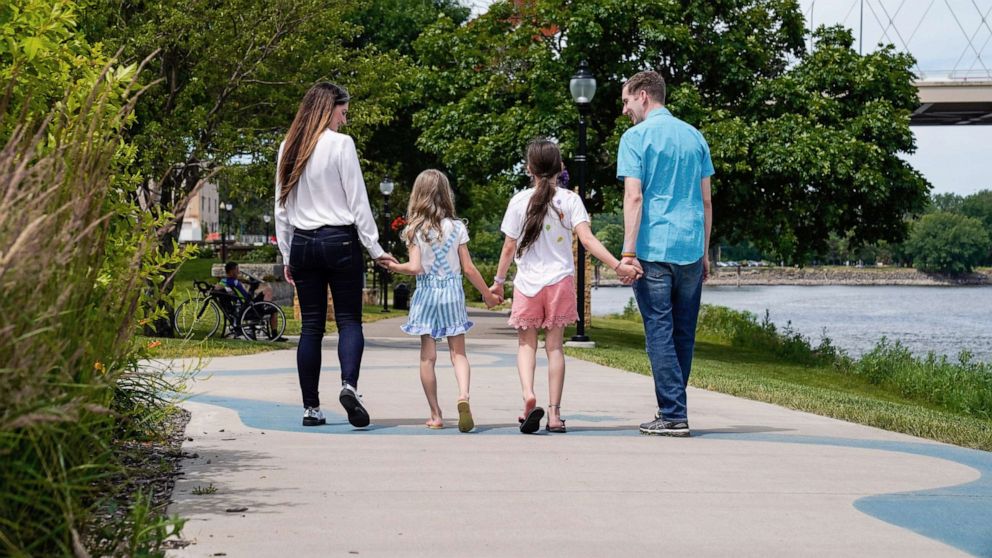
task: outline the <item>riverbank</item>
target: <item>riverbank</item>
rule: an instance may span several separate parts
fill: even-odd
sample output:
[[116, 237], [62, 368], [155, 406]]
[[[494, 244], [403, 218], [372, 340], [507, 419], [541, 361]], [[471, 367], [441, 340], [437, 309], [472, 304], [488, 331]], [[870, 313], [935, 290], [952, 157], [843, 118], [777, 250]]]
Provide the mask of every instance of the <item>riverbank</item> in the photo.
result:
[[[707, 282], [710, 286], [735, 286], [739, 285], [762, 286], [790, 285], [795, 286], [821, 286], [832, 285], [855, 286], [987, 286], [992, 285], [992, 269], [984, 268], [968, 275], [954, 276], [922, 273], [912, 268], [890, 267], [867, 267], [861, 268], [842, 266], [817, 266], [804, 268], [782, 267], [742, 267], [738, 276], [737, 268], [716, 268]], [[603, 269], [598, 286], [620, 286], [612, 271]]]
[[[914, 360], [904, 353], [889, 346], [860, 364], [839, 359], [830, 347], [803, 347], [800, 339], [784, 336], [777, 341], [754, 325], [744, 324], [730, 313], [726, 319], [702, 320], [698, 331], [690, 385], [700, 388], [769, 403], [797, 410], [972, 448], [992, 451], [992, 422], [986, 413], [992, 393], [992, 386], [982, 365], [973, 366], [974, 370], [938, 361]], [[587, 331], [596, 344], [596, 349], [565, 348], [568, 355], [600, 364], [650, 376], [650, 365], [644, 349], [643, 325], [635, 320], [597, 317]], [[954, 389], [955, 381], [968, 381], [968, 389]], [[944, 391], [949, 397], [934, 397]], [[566, 339], [575, 329], [571, 328], [566, 333]], [[971, 401], [976, 397], [984, 402]]]

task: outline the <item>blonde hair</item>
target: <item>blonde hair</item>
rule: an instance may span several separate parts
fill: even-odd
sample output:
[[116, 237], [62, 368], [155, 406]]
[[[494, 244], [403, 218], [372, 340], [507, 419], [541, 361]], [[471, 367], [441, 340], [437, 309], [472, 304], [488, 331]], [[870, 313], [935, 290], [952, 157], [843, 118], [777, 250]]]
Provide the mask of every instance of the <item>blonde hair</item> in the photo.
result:
[[430, 240], [430, 232], [436, 232], [435, 238], [440, 239], [442, 232], [442, 221], [446, 218], [455, 219], [454, 198], [449, 182], [444, 173], [435, 169], [429, 169], [420, 173], [415, 180], [411, 193], [407, 210], [407, 225], [404, 230], [403, 236], [408, 244], [413, 244], [418, 233], [426, 240]]
[[310, 88], [302, 100], [295, 117], [287, 133], [277, 172], [280, 185], [278, 204], [285, 206], [289, 195], [298, 183], [321, 135], [330, 127], [332, 112], [335, 106], [346, 104], [351, 100], [346, 90], [332, 83], [322, 82]]

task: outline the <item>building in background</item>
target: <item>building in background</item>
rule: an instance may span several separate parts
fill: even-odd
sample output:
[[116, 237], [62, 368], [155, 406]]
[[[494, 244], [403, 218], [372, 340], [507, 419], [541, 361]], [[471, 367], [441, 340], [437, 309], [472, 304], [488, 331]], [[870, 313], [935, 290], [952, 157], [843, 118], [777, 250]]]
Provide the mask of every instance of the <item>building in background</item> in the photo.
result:
[[184, 216], [179, 238], [180, 242], [202, 241], [207, 240], [209, 235], [220, 232], [219, 215], [219, 197], [217, 185], [211, 182], [206, 182], [201, 188], [198, 194], [191, 199]]

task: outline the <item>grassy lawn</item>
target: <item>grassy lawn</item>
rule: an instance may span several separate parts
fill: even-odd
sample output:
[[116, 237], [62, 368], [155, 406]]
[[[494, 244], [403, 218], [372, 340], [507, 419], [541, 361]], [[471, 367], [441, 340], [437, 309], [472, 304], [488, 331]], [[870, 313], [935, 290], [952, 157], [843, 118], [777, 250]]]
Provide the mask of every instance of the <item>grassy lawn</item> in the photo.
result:
[[186, 262], [181, 266], [174, 279], [174, 285], [181, 289], [192, 289], [192, 280], [204, 280], [212, 283], [216, 281], [211, 275], [211, 268], [213, 264], [222, 263], [220, 259], [197, 258]]
[[[927, 402], [903, 397], [893, 390], [870, 383], [862, 377], [846, 374], [828, 366], [805, 366], [794, 364], [774, 355], [755, 350], [732, 346], [721, 338], [702, 336], [698, 339], [690, 384], [697, 387], [871, 426], [992, 452], [992, 421], [953, 413]], [[645, 351], [642, 324], [633, 321], [597, 317], [588, 332], [597, 344], [596, 350], [565, 348], [570, 356], [650, 376], [650, 368]]]
[[220, 339], [192, 340], [168, 338], [154, 338], [138, 336], [136, 342], [149, 347], [150, 357], [159, 359], [182, 358], [205, 358], [247, 355], [278, 350], [296, 349], [296, 343], [292, 341], [284, 342], [253, 341], [241, 339]]
[[[365, 305], [363, 309], [362, 319], [363, 323], [370, 323], [386, 319], [406, 316], [409, 312], [405, 310], [395, 310], [391, 305], [389, 312], [383, 313], [380, 306], [373, 306]], [[294, 319], [292, 306], [284, 306], [283, 309], [287, 319], [286, 335], [299, 335], [301, 331], [301, 322]], [[327, 324], [326, 333], [337, 333], [336, 325], [332, 319]]]

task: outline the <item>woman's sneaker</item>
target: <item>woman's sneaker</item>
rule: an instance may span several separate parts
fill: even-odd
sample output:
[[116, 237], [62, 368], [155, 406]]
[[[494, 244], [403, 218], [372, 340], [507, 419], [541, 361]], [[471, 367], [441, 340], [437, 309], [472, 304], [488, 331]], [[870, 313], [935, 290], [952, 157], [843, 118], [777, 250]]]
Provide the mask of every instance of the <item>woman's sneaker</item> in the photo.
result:
[[326, 424], [326, 420], [322, 412], [318, 407], [307, 407], [305, 410], [302, 421], [303, 426], [317, 426]]
[[650, 435], [658, 435], [676, 437], [690, 437], [690, 430], [687, 421], [667, 421], [661, 418], [656, 418], [655, 420], [640, 425], [640, 433]]
[[356, 391], [354, 387], [346, 383], [343, 386], [339, 396], [339, 401], [346, 410], [349, 422], [352, 426], [360, 428], [370, 425], [370, 417], [361, 400], [361, 396]]

